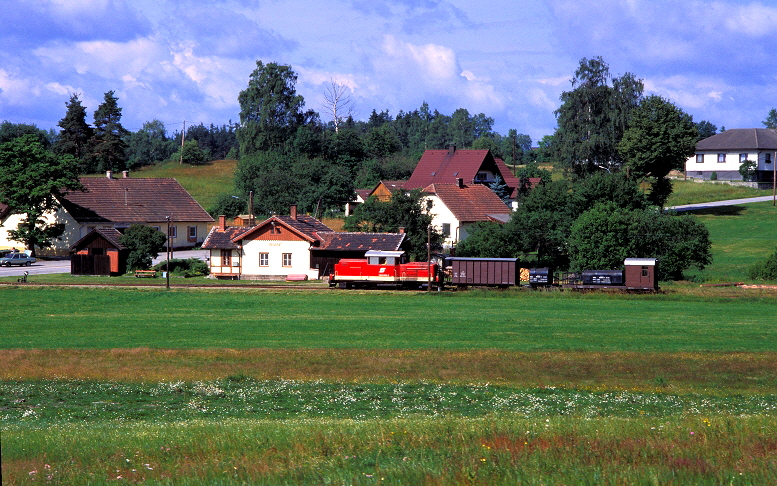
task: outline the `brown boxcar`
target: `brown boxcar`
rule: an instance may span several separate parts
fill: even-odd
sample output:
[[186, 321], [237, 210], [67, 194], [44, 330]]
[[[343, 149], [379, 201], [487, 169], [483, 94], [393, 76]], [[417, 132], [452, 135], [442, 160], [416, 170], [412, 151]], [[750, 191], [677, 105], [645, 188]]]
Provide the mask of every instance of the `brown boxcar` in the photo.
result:
[[448, 257], [445, 264], [451, 266], [451, 284], [457, 286], [498, 286], [502, 287], [519, 285], [518, 277], [519, 277], [518, 258], [482, 258]]

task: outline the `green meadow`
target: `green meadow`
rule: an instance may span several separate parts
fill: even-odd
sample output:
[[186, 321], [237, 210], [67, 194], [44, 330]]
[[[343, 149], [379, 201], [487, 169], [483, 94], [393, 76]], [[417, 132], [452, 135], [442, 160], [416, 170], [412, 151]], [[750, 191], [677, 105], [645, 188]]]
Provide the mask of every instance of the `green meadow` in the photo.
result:
[[551, 350], [622, 351], [777, 351], [777, 300], [771, 295], [741, 289], [736, 298], [675, 295], [583, 295], [567, 292], [534, 292], [526, 290], [423, 293], [373, 291], [348, 293], [337, 289], [274, 291], [231, 289], [181, 289], [63, 288], [18, 286], [2, 289], [3, 301], [28, 302], [36, 304], [6, 307], [0, 349], [56, 349], [169, 348], [192, 349], [223, 348], [283, 348], [444, 349], [455, 350], [498, 349], [516, 351]]
[[5, 300], [36, 303], [7, 309], [0, 341], [0, 420], [4, 484], [111, 484], [122, 481], [156, 484], [513, 484], [521, 482], [532, 484], [765, 484], [777, 482], [777, 332], [774, 325], [777, 303], [774, 292], [738, 289], [631, 296], [514, 290], [443, 293], [320, 290], [196, 289], [8, 286], [0, 289]]

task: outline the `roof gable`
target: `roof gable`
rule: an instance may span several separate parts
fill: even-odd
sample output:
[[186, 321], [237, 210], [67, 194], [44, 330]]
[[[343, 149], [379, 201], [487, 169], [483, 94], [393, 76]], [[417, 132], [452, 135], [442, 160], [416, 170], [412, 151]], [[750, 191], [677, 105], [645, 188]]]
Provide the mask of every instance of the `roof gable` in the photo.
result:
[[730, 129], [699, 141], [696, 147], [696, 151], [712, 151], [751, 150], [773, 150], [777, 149], [777, 130], [773, 129], [768, 129], [751, 128], [747, 129]]
[[497, 215], [510, 215], [511, 211], [503, 201], [487, 187], [479, 184], [469, 186], [465, 185], [461, 187], [454, 184], [432, 184], [424, 189], [425, 193], [436, 195], [440, 200], [453, 214], [461, 222], [492, 221], [502, 221], [505, 217]]
[[92, 241], [101, 237], [118, 250], [123, 250], [127, 249], [120, 241], [122, 234], [121, 232], [114, 228], [95, 228], [70, 247], [70, 251], [74, 251], [85, 246]]
[[486, 170], [499, 174], [511, 190], [518, 186], [518, 182], [502, 159], [492, 157], [490, 150], [458, 150], [453, 148], [444, 150], [426, 150], [422, 156], [411, 177], [404, 185], [404, 189], [412, 189], [423, 188], [435, 183], [448, 184], [454, 184], [457, 178], [461, 178], [465, 184], [472, 184], [479, 170]]
[[233, 226], [227, 227], [222, 231], [218, 225], [212, 228], [201, 246], [204, 249], [236, 249], [240, 246], [235, 242], [240, 240], [239, 236], [243, 233], [250, 230], [251, 228]]
[[165, 222], [168, 215], [172, 221], [191, 222], [213, 222], [212, 218], [174, 178], [131, 178], [109, 179], [101, 176], [100, 178], [81, 178], [80, 181], [84, 187], [84, 191], [71, 191], [63, 195], [61, 202], [65, 210], [79, 223], [140, 223]]
[[332, 232], [332, 229], [322, 223], [318, 220], [310, 216], [304, 215], [297, 215], [295, 219], [290, 216], [273, 216], [233, 238], [234, 241], [245, 239], [258, 234], [266, 230], [268, 226], [275, 224], [280, 225], [288, 229], [292, 233], [307, 241], [312, 242], [318, 241], [317, 233], [322, 232]]

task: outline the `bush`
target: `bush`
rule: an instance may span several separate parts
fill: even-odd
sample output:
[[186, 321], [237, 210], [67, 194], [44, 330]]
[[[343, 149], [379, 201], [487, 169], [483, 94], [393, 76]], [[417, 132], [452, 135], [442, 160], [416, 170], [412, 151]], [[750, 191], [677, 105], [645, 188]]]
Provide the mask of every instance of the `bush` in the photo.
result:
[[757, 173], [757, 169], [758, 163], [751, 160], [746, 160], [740, 165], [739, 172], [742, 175], [743, 181], [755, 181]]
[[714, 171], [713, 171], [710, 176], [710, 180], [712, 181], [716, 181], [718, 178], [717, 173]]
[[[174, 258], [170, 260], [169, 271], [171, 275], [182, 276], [187, 277], [204, 276], [209, 274], [209, 270], [207, 264], [203, 261], [197, 258], [181, 259]], [[157, 271], [167, 271], [167, 262], [166, 260], [154, 265], [153, 269]]]
[[127, 266], [129, 271], [133, 271], [139, 269], [147, 269], [151, 266], [152, 260], [164, 249], [167, 238], [165, 234], [149, 226], [134, 224], [124, 232], [119, 241], [130, 250], [127, 260]]
[[749, 277], [754, 280], [758, 280], [777, 281], [777, 250], [763, 262], [757, 263], [750, 268]]

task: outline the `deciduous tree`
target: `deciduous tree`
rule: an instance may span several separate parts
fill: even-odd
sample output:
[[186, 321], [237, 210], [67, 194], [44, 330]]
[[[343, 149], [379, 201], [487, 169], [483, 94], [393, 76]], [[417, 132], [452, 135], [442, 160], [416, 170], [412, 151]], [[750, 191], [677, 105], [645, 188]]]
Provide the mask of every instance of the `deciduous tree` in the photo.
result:
[[151, 267], [152, 261], [165, 247], [167, 239], [166, 235], [160, 231], [149, 226], [137, 224], [132, 224], [124, 233], [120, 238], [120, 242], [129, 249], [129, 254], [127, 258], [127, 264], [128, 270], [147, 269]]
[[305, 117], [303, 112], [304, 98], [296, 93], [297, 76], [290, 66], [272, 62], [265, 65], [262, 61], [257, 61], [255, 70], [250, 75], [247, 88], [239, 93], [238, 99], [240, 106], [240, 126], [237, 131], [237, 137], [242, 155], [252, 155], [260, 151], [284, 149], [287, 141], [291, 141], [299, 126], [304, 123]]
[[[425, 261], [427, 257], [427, 233], [433, 218], [427, 213], [426, 199], [418, 189], [407, 193], [400, 191], [394, 193], [390, 201], [383, 202], [373, 198], [355, 208], [354, 214], [346, 218], [344, 228], [348, 231], [371, 232], [397, 232], [401, 226], [405, 230], [410, 246], [409, 255], [417, 261]], [[440, 250], [443, 236], [438, 230], [432, 228], [431, 235], [432, 251]]]
[[619, 143], [627, 126], [631, 111], [638, 105], [643, 93], [643, 83], [629, 73], [612, 80], [612, 87], [609, 83], [610, 77], [609, 66], [599, 57], [591, 59], [582, 59], [572, 81], [572, 91], [563, 92], [561, 96], [562, 106], [555, 111], [558, 126], [553, 139], [553, 156], [558, 162], [579, 175], [591, 173], [602, 169], [611, 170], [620, 166], [623, 161], [617, 149]]
[[763, 125], [767, 128], [772, 129], [777, 129], [777, 109], [773, 108], [769, 111], [766, 119], [763, 121]]
[[26, 214], [26, 219], [19, 229], [8, 231], [12, 239], [22, 242], [35, 254], [36, 247], [43, 248], [51, 247], [53, 239], [58, 237], [64, 232], [64, 225], [46, 223], [43, 218], [44, 214], [56, 211], [61, 205], [60, 200], [64, 191], [80, 189], [82, 187], [78, 178], [77, 164], [71, 155], [58, 155], [44, 148], [37, 135], [28, 134], [0, 145], [0, 201], [8, 205], [12, 214]]
[[642, 100], [637, 108], [632, 111], [630, 124], [617, 148], [623, 156], [630, 176], [635, 179], [647, 179], [651, 184], [650, 199], [652, 203], [662, 207], [671, 192], [671, 184], [666, 178], [671, 170], [682, 168], [686, 159], [694, 154], [698, 134], [698, 130], [691, 117], [673, 104], [658, 96], [653, 95]]

